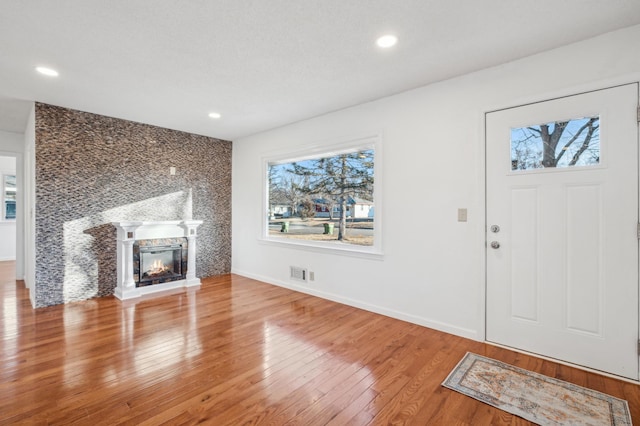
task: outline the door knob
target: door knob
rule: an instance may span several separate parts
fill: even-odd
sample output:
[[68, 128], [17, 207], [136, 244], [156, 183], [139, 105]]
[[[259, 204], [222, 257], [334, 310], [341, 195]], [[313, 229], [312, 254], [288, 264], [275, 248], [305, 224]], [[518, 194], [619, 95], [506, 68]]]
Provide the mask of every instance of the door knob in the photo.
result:
[[498, 249], [500, 247], [500, 243], [497, 241], [492, 241], [490, 244], [493, 249]]
[[500, 231], [500, 227], [497, 225], [491, 225], [490, 230], [494, 233], [498, 233]]

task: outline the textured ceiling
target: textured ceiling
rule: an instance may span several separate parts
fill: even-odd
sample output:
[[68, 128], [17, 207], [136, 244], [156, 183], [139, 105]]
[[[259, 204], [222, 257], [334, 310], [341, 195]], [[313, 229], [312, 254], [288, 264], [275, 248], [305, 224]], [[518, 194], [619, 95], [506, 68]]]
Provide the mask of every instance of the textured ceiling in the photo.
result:
[[[640, 23], [640, 0], [518, 0], [347, 0], [188, 0], [1, 0], [0, 9], [0, 129], [23, 132], [29, 103], [33, 100], [230, 140], [505, 62], [624, 27]], [[375, 46], [375, 38], [390, 31], [400, 39], [395, 49], [383, 51]], [[46, 78], [33, 72], [36, 65], [47, 65], [60, 71], [59, 78]], [[224, 115], [217, 121], [207, 117], [211, 110]]]

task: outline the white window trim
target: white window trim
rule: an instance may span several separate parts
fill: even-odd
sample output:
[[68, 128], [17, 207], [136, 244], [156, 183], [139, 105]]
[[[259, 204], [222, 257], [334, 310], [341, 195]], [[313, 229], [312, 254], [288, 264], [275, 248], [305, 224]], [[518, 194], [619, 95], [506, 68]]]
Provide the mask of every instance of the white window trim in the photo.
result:
[[[261, 224], [261, 234], [258, 239], [260, 243], [274, 246], [305, 250], [320, 253], [336, 254], [376, 260], [382, 260], [383, 256], [382, 244], [383, 210], [382, 177], [382, 146], [380, 134], [347, 139], [332, 144], [315, 145], [301, 149], [281, 151], [262, 158], [262, 185], [263, 191]], [[374, 242], [373, 246], [361, 246], [350, 244], [334, 242], [323, 242], [299, 240], [270, 236], [268, 227], [269, 219], [269, 209], [268, 205], [269, 191], [268, 172], [270, 163], [287, 163], [315, 158], [335, 155], [362, 150], [363, 148], [374, 149], [374, 193], [375, 213]]]

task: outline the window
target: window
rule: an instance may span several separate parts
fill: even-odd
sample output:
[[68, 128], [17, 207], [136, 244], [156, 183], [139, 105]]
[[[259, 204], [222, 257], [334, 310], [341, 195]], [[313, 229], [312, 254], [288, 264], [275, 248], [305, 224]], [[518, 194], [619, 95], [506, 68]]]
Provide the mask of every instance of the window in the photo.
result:
[[4, 175], [3, 178], [4, 185], [3, 186], [4, 190], [3, 193], [3, 220], [16, 220], [16, 175]]
[[599, 116], [593, 116], [524, 127], [511, 129], [511, 170], [516, 171], [549, 168], [562, 168], [580, 166], [592, 166], [600, 164]]
[[379, 160], [376, 156], [376, 138], [368, 138], [328, 149], [269, 159], [265, 160], [266, 176], [266, 204], [267, 218], [264, 229], [266, 240], [324, 248], [375, 253], [380, 251], [380, 222], [376, 209], [380, 196], [376, 189], [378, 164]]

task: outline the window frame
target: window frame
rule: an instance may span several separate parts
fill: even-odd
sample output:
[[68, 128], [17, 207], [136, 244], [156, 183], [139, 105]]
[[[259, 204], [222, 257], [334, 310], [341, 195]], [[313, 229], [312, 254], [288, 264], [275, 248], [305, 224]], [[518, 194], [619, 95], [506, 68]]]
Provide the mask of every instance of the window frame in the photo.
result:
[[[382, 215], [383, 198], [382, 191], [382, 145], [380, 135], [376, 135], [345, 139], [335, 143], [311, 146], [301, 149], [284, 150], [262, 157], [262, 199], [261, 232], [258, 241], [263, 244], [315, 252], [337, 254], [369, 259], [382, 260], [383, 256], [382, 235], [383, 220]], [[335, 156], [341, 154], [360, 151], [366, 149], [374, 150], [374, 163], [373, 172], [374, 180], [373, 197], [375, 206], [374, 221], [374, 240], [372, 246], [364, 246], [340, 243], [291, 239], [282, 237], [276, 237], [269, 235], [269, 164], [285, 164], [293, 162]]]
[[[1, 213], [0, 222], [16, 222], [17, 218], [17, 174], [14, 172], [1, 172], [0, 175], [1, 176], [2, 192], [0, 196], [0, 201], [2, 205], [0, 213]], [[16, 192], [15, 190], [16, 196], [16, 217], [12, 218], [6, 218], [7, 210], [6, 201], [6, 183], [7, 177], [12, 176], [16, 181]]]

